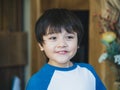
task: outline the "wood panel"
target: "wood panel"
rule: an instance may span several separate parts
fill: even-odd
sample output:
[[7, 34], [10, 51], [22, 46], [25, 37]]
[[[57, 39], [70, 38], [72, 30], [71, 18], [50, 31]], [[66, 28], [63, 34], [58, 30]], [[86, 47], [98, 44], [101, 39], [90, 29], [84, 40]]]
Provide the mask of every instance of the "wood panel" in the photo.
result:
[[3, 11], [2, 9], [3, 5], [2, 7], [2, 1], [0, 1], [0, 32], [2, 30], [3, 22], [2, 24], [3, 19], [2, 21], [3, 17], [2, 19], [3, 16], [3, 12], [2, 14]]
[[89, 63], [93, 65], [95, 68], [97, 72], [101, 79], [104, 83], [107, 88], [107, 90], [115, 90], [114, 87], [113, 83], [114, 85], [115, 76], [113, 72], [111, 70], [110, 66], [108, 62], [98, 63], [98, 59], [99, 57], [104, 51], [105, 50], [104, 47], [100, 41], [100, 37], [101, 38], [99, 33], [100, 29], [100, 27], [98, 27], [98, 22], [97, 18], [94, 17], [94, 14], [101, 14], [101, 10], [104, 3], [104, 0], [90, 0], [90, 23], [89, 38]]
[[44, 12], [46, 9], [53, 8], [66, 8], [72, 10], [89, 10], [89, 0], [83, 1], [85, 0], [41, 0], [41, 4], [42, 2], [41, 7]]
[[100, 67], [100, 64], [98, 62], [99, 55], [100, 55], [103, 50], [102, 51], [102, 46], [100, 42], [100, 37], [99, 30], [100, 30], [97, 25], [99, 25], [96, 23], [98, 23], [95, 17], [94, 16], [95, 13], [100, 13], [100, 4], [101, 2], [97, 0], [92, 0], [94, 1], [90, 1], [90, 24], [89, 28], [90, 26], [89, 31], [89, 63], [93, 65], [97, 71], [97, 72], [101, 77], [100, 73], [100, 69], [99, 71]]
[[31, 37], [32, 43], [32, 48], [31, 52], [32, 50], [31, 54], [32, 52], [31, 57], [32, 58], [31, 65], [31, 73], [32, 71], [31, 75], [32, 74], [39, 70], [43, 65], [46, 61], [46, 58], [44, 54], [42, 53], [44, 52], [41, 52], [38, 46], [38, 44], [35, 37], [35, 31], [34, 33], [35, 24], [38, 18], [42, 12], [41, 11], [41, 4], [40, 0], [36, 0], [35, 2], [35, 0], [31, 0], [31, 29], [32, 37], [31, 35], [32, 39]]
[[0, 8], [0, 31], [8, 31], [6, 32], [11, 31], [9, 32], [14, 31], [21, 31], [22, 29], [22, 22], [23, 24], [22, 19], [22, 0], [0, 0], [0, 5], [1, 3]]
[[104, 74], [104, 68], [105, 68], [102, 64], [98, 63], [98, 59], [100, 55], [103, 51], [103, 49], [102, 45], [100, 41], [100, 33], [99, 35], [100, 28], [98, 28], [98, 22], [94, 16], [94, 14], [99, 13], [101, 13], [101, 7], [100, 9], [101, 5], [101, 1], [96, 0], [92, 0], [91, 2], [90, 0], [90, 24], [89, 28], [90, 26], [89, 31], [89, 63], [93, 65], [95, 68], [98, 74], [102, 80], [103, 82], [104, 80], [104, 84], [105, 83], [104, 79], [105, 81]]
[[12, 85], [14, 76], [15, 76], [19, 77], [21, 82], [20, 87], [21, 85], [21, 90], [24, 90], [25, 86], [24, 75], [25, 75], [24, 70], [24, 68], [27, 63], [27, 35], [26, 33], [14, 32], [15, 33], [11, 32], [12, 33], [4, 32], [0, 32], [0, 90], [12, 90]]
[[27, 33], [19, 32], [13, 32], [15, 33], [11, 32], [13, 33], [0, 32], [0, 44], [1, 42], [0, 47], [0, 67], [4, 67], [15, 66], [22, 66], [26, 65], [27, 61]]
[[24, 74], [24, 66], [26, 65], [27, 59], [27, 36], [25, 35], [26, 33], [23, 35], [23, 32], [21, 35], [22, 30], [23, 30], [22, 26], [23, 22], [22, 14], [22, 1], [24, 0], [0, 0], [0, 90], [12, 90], [12, 80], [14, 76], [18, 76], [20, 78], [21, 82], [20, 87], [21, 85], [21, 90], [24, 90], [25, 86], [24, 79], [25, 72]]

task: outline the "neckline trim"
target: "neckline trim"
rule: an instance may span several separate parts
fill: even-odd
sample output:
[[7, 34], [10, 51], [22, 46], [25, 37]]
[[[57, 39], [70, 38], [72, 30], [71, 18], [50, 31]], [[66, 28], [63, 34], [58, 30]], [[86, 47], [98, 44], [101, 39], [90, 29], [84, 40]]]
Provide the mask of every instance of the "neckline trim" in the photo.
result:
[[52, 69], [62, 71], [69, 71], [75, 69], [77, 66], [77, 64], [73, 63], [73, 65], [69, 67], [59, 67], [51, 65], [47, 63], [46, 66]]

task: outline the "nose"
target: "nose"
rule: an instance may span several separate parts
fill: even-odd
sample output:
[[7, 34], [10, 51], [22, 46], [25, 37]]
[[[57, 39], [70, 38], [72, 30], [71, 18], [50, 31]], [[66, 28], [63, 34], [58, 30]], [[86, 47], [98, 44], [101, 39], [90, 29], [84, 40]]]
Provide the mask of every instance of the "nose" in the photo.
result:
[[63, 38], [58, 41], [58, 45], [57, 46], [61, 48], [67, 47], [68, 46], [67, 41]]

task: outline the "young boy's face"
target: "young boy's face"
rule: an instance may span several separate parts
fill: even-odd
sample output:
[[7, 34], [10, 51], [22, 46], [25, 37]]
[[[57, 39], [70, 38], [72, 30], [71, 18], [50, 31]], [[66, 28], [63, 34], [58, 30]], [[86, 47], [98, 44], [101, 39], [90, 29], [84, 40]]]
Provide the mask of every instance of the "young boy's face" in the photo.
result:
[[76, 32], [70, 33], [67, 32], [63, 29], [61, 33], [57, 33], [49, 34], [49, 33], [44, 36], [43, 37], [44, 42], [41, 46], [39, 43], [40, 48], [43, 52], [43, 49], [45, 53], [49, 59], [49, 62], [48, 63], [52, 65], [60, 67], [64, 67], [68, 65], [67, 64], [71, 61], [69, 60], [75, 55], [78, 48], [78, 43], [77, 34]]

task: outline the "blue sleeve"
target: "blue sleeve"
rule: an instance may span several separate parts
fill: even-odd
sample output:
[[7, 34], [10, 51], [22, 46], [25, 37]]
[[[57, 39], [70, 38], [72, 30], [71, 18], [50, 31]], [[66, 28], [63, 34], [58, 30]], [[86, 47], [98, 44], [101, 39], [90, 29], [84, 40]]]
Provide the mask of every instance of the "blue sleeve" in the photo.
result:
[[85, 67], [92, 72], [96, 79], [96, 90], [108, 90], [106, 88], [97, 74], [94, 68], [92, 68], [94, 67], [89, 64], [86, 64], [82, 63], [79, 65]]
[[[54, 72], [55, 71], [46, 67], [48, 66], [46, 66], [32, 76], [28, 82], [26, 88], [26, 90], [47, 90], [48, 87], [51, 79]], [[48, 71], [48, 69], [49, 69], [49, 70]]]

